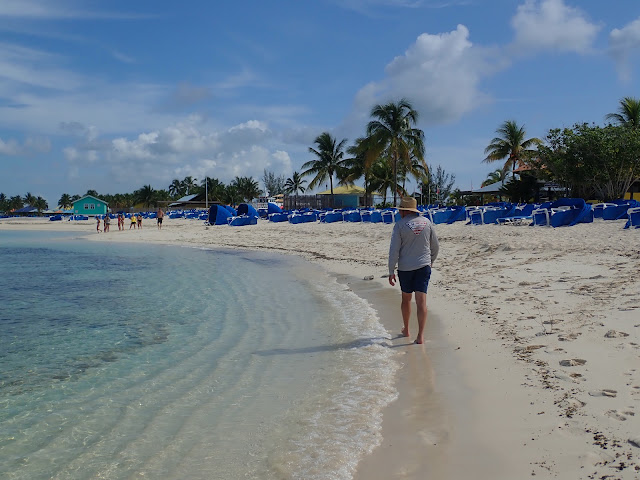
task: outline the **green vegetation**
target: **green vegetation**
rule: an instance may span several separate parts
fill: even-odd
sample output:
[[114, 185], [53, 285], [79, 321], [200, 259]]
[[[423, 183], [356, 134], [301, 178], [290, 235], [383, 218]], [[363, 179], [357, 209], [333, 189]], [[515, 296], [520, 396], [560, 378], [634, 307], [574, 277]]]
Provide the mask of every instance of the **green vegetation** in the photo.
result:
[[383, 203], [386, 203], [388, 189], [393, 192], [393, 205], [397, 204], [397, 194], [406, 195], [406, 182], [410, 175], [420, 183], [428, 173], [428, 168], [424, 160], [425, 149], [423, 131], [414, 127], [418, 119], [418, 113], [406, 99], [402, 99], [396, 103], [392, 102], [382, 105], [377, 105], [371, 109], [372, 120], [367, 124], [366, 137], [358, 137], [354, 144], [346, 148], [346, 152], [350, 157], [344, 158], [346, 138], [339, 142], [326, 131], [315, 139], [316, 148], [310, 146], [309, 151], [316, 155], [316, 159], [305, 162], [301, 176], [313, 176], [308, 188], [313, 188], [328, 180], [330, 185], [332, 204], [333, 197], [334, 174], [340, 185], [352, 185], [356, 181], [364, 177], [365, 198], [369, 201], [371, 192], [378, 191], [383, 195]]
[[535, 137], [525, 140], [526, 134], [524, 126], [520, 126], [513, 120], [507, 120], [495, 132], [499, 135], [493, 138], [491, 142], [485, 149], [486, 158], [482, 161], [489, 163], [506, 159], [502, 168], [503, 176], [510, 168], [512, 171], [512, 176], [516, 168], [523, 165], [535, 155], [536, 151], [529, 147], [541, 145], [542, 141]]
[[28, 205], [36, 208], [39, 213], [49, 208], [47, 201], [43, 198], [39, 196], [37, 197], [28, 192], [24, 197], [18, 195], [11, 197], [7, 197], [4, 193], [0, 193], [0, 212], [11, 212], [9, 211], [20, 209]]
[[[516, 165], [530, 167], [530, 173], [523, 172], [518, 180], [514, 178], [504, 186], [500, 193], [514, 201], [531, 201], [539, 189], [539, 181], [553, 182], [563, 187], [567, 195], [576, 197], [606, 201], [623, 198], [632, 184], [640, 179], [640, 100], [632, 97], [626, 97], [619, 101], [618, 111], [605, 116], [606, 120], [612, 122], [603, 127], [594, 124], [577, 123], [570, 128], [554, 128], [549, 130], [543, 142], [536, 138], [525, 140], [526, 132], [514, 120], [506, 121], [496, 130], [499, 134], [485, 150], [485, 162], [507, 159], [502, 169], [491, 173], [483, 185], [497, 181], [498, 172], [504, 177], [509, 168], [515, 171]], [[538, 146], [536, 150], [530, 149], [534, 145]]]
[[402, 99], [396, 103], [392, 102], [384, 105], [375, 105], [371, 111], [372, 120], [367, 124], [367, 135], [370, 146], [370, 158], [383, 157], [391, 164], [393, 181], [393, 205], [397, 205], [398, 181], [398, 174], [417, 173], [416, 166], [420, 166], [423, 170], [427, 169], [424, 159], [425, 148], [423, 131], [414, 127], [417, 123], [419, 114], [406, 99]]
[[303, 179], [301, 174], [294, 170], [292, 177], [287, 179], [284, 185], [284, 193], [289, 194], [289, 195], [293, 193], [295, 196], [295, 201], [294, 206], [298, 207], [297, 206], [297, 202], [298, 192], [304, 193], [305, 189], [304, 185], [308, 182]]
[[546, 138], [547, 144], [538, 148], [538, 157], [531, 164], [538, 177], [555, 181], [567, 189], [571, 196], [600, 199], [606, 201], [624, 197], [631, 184], [640, 179], [640, 129], [624, 125], [608, 125], [604, 127], [585, 124], [577, 124], [570, 128], [550, 130]]
[[301, 166], [306, 169], [302, 174], [303, 176], [314, 175], [314, 177], [309, 184], [309, 188], [313, 189], [324, 182], [328, 179], [330, 183], [331, 200], [331, 204], [334, 205], [334, 200], [333, 177], [336, 172], [341, 172], [344, 165], [343, 157], [344, 155], [344, 146], [347, 140], [346, 138], [337, 143], [336, 139], [327, 132], [324, 132], [316, 138], [314, 142], [318, 148], [309, 147], [309, 152], [316, 155], [316, 159], [308, 161]]

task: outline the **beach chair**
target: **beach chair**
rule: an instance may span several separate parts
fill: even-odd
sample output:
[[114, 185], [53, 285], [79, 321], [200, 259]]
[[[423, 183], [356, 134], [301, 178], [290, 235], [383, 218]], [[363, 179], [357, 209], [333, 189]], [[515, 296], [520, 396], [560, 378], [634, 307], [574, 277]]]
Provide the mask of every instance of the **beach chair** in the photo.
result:
[[228, 226], [240, 226], [257, 225], [258, 216], [246, 215], [239, 215], [241, 216], [229, 217], [228, 220]]
[[479, 225], [483, 224], [483, 209], [479, 208], [475, 208], [467, 212], [468, 223], [466, 224], [471, 225]]
[[323, 223], [331, 223], [343, 221], [343, 216], [342, 212], [338, 211], [329, 211], [331, 212], [327, 212], [323, 215], [321, 214], [320, 222]]
[[532, 214], [533, 220], [530, 226], [547, 226], [551, 227], [568, 226], [573, 226], [579, 223], [588, 223], [593, 222], [593, 211], [591, 205], [586, 203], [583, 199], [575, 198], [564, 198], [556, 201], [547, 206], [533, 210]]
[[634, 208], [629, 208], [627, 212], [628, 218], [627, 222], [624, 228], [626, 229], [631, 228], [640, 228], [640, 207], [632, 207]]
[[343, 212], [343, 221], [348, 222], [354, 222], [352, 223], [362, 222], [362, 219], [361, 212], [357, 210], [349, 210]]
[[381, 212], [381, 215], [382, 223], [389, 224], [390, 224], [394, 223], [395, 217], [395, 212], [392, 210], [386, 210]]
[[224, 225], [229, 223], [228, 219], [232, 217], [231, 213], [225, 208], [221, 205], [214, 204], [209, 208], [208, 219], [206, 224], [211, 225]]
[[271, 222], [277, 223], [284, 222], [288, 221], [289, 214], [283, 212], [281, 213], [273, 213], [268, 215], [268, 220]]

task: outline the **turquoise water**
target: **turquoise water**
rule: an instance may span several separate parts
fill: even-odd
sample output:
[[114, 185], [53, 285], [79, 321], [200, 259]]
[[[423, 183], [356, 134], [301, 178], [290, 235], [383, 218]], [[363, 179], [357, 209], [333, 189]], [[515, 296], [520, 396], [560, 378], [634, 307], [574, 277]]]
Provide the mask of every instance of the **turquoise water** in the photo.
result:
[[359, 459], [378, 444], [382, 408], [394, 398], [393, 377], [397, 364], [385, 342], [389, 338], [370, 306], [320, 270], [292, 257], [154, 245], [124, 245], [89, 241], [62, 233], [0, 230], [0, 479], [87, 479], [92, 478], [213, 479], [350, 479]]

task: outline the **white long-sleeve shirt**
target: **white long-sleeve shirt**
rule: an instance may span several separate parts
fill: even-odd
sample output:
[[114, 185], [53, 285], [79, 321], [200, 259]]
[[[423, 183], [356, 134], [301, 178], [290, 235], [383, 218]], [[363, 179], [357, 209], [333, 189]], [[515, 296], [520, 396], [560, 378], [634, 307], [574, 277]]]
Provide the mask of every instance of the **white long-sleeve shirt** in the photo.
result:
[[394, 226], [392, 234], [389, 252], [389, 275], [393, 275], [396, 265], [400, 271], [413, 271], [428, 265], [431, 266], [437, 257], [439, 250], [439, 242], [431, 221], [424, 217], [417, 214], [410, 214], [398, 221]]

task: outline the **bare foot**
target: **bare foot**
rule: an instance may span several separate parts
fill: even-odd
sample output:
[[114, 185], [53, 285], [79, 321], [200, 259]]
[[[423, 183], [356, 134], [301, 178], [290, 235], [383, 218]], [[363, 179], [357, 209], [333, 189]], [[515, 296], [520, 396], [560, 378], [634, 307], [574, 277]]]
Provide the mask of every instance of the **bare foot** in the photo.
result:
[[403, 327], [401, 331], [402, 336], [407, 337], [409, 337], [410, 334], [409, 333], [408, 329], [407, 329]]
[[423, 344], [424, 342], [423, 338], [418, 338], [413, 342], [416, 344]]

